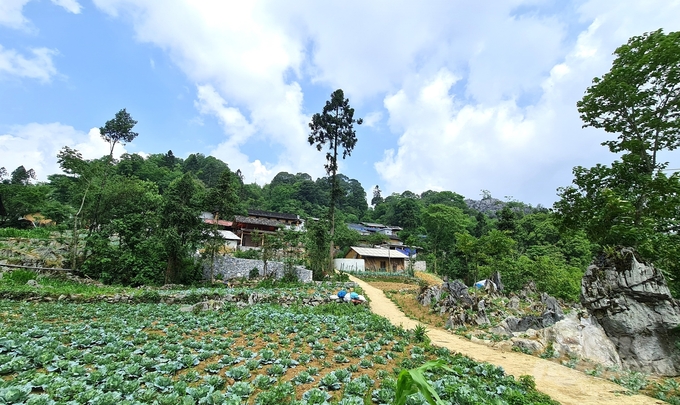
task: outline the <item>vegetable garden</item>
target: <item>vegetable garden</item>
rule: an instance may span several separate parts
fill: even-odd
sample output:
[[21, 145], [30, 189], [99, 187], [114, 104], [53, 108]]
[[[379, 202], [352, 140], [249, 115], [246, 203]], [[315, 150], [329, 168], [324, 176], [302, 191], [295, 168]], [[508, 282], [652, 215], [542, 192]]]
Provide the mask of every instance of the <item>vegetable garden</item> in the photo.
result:
[[[371, 314], [367, 307], [344, 304], [326, 304], [317, 306], [257, 304], [242, 308], [230, 304], [220, 310], [195, 313], [178, 311], [178, 305], [51, 302], [46, 303], [0, 300], [0, 404], [242, 404], [327, 404], [394, 404], [399, 371], [420, 366], [429, 360], [442, 359], [449, 368], [424, 373], [443, 402], [463, 404], [526, 404], [553, 403], [549, 398], [534, 390], [531, 377], [515, 379], [496, 366], [476, 363], [465, 357], [431, 345], [413, 332], [392, 326], [386, 319]], [[407, 397], [407, 404], [428, 403], [420, 393]]]

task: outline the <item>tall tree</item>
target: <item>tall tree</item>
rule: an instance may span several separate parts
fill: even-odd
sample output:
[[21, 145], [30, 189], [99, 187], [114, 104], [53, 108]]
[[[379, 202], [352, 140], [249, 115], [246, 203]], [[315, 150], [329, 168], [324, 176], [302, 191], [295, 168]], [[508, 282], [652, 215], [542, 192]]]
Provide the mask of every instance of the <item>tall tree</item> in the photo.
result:
[[138, 133], [132, 131], [133, 128], [137, 123], [124, 108], [116, 113], [114, 119], [107, 121], [103, 127], [100, 127], [100, 135], [105, 141], [109, 143], [110, 151], [109, 157], [112, 158], [114, 149], [116, 144], [119, 143], [123, 145], [132, 141], [138, 136]]
[[379, 203], [383, 202], [383, 199], [381, 195], [381, 191], [378, 185], [376, 185], [373, 190], [373, 196], [371, 200], [371, 205], [374, 206], [378, 205]]
[[592, 241], [601, 245], [624, 244], [638, 248], [643, 257], [654, 262], [666, 271], [679, 272], [680, 253], [677, 240], [680, 227], [680, 177], [677, 173], [669, 176], [664, 173], [667, 163], [659, 161], [659, 152], [675, 150], [680, 144], [680, 32], [665, 34], [660, 30], [634, 37], [615, 51], [616, 57], [609, 72], [593, 81], [593, 85], [587, 89], [584, 98], [577, 104], [584, 126], [598, 128], [617, 135], [616, 139], [603, 142], [613, 153], [621, 153], [621, 158], [610, 166], [598, 165], [590, 169], [575, 167], [573, 185], [559, 190], [562, 199], [555, 204], [560, 225], [568, 228], [583, 229]]
[[30, 184], [30, 181], [36, 179], [36, 175], [33, 169], [26, 170], [24, 166], [21, 165], [11, 173], [11, 178], [10, 180], [11, 184], [15, 184], [26, 185]]
[[322, 151], [327, 144], [327, 148], [325, 170], [332, 177], [331, 195], [329, 211], [330, 227], [329, 265], [328, 272], [333, 271], [333, 257], [335, 222], [335, 207], [340, 191], [337, 183], [338, 157], [341, 152], [343, 160], [350, 155], [357, 141], [354, 124], [362, 125], [363, 119], [354, 119], [354, 109], [350, 107], [349, 100], [345, 98], [342, 90], [338, 89], [331, 94], [331, 98], [324, 107], [322, 113], [315, 113], [309, 125], [311, 132], [308, 138], [309, 145], [316, 145], [317, 151]]
[[203, 188], [201, 182], [197, 181], [192, 173], [185, 173], [183, 176], [173, 181], [164, 196], [161, 210], [161, 226], [164, 230], [163, 242], [167, 259], [165, 278], [165, 283], [173, 283], [181, 279], [181, 271], [185, 268], [191, 254], [195, 249], [199, 241], [203, 238], [200, 215], [200, 205], [202, 201]]

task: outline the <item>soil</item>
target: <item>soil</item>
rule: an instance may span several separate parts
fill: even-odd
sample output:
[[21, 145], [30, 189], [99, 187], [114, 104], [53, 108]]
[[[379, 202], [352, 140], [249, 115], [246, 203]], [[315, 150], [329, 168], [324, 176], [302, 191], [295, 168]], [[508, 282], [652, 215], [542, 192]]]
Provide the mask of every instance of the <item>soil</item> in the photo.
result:
[[[537, 389], [562, 404], [587, 405], [617, 404], [628, 405], [665, 404], [663, 401], [642, 395], [625, 395], [625, 388], [601, 378], [590, 376], [578, 371], [544, 359], [516, 352], [502, 351], [472, 342], [438, 327], [428, 326], [428, 335], [432, 343], [465, 355], [477, 361], [486, 362], [502, 367], [507, 373], [516, 377], [523, 375], [530, 375], [534, 377]], [[389, 319], [392, 324], [408, 329], [414, 329], [420, 322], [409, 318], [378, 288], [354, 277], [350, 277], [351, 281], [356, 282], [363, 290], [365, 296], [369, 299], [372, 312]]]

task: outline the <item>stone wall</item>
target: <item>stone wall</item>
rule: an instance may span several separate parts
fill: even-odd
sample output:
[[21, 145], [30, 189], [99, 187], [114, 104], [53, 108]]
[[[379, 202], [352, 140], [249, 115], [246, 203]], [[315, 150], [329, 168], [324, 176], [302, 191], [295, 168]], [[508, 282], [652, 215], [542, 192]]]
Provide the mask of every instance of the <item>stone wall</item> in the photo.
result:
[[[426, 272], [426, 261], [418, 261], [414, 260], [413, 263], [413, 270], [415, 271], [419, 271]], [[408, 259], [404, 261], [407, 269], [409, 265], [409, 261]]]
[[[236, 278], [248, 278], [251, 270], [257, 267], [259, 276], [264, 276], [263, 269], [264, 265], [261, 260], [235, 258], [230, 256], [221, 256], [215, 258], [214, 267], [214, 274], [216, 278], [219, 273], [224, 280]], [[284, 264], [280, 262], [267, 261], [268, 273], [275, 273], [277, 279], [283, 278], [284, 272]], [[304, 282], [312, 282], [312, 271], [296, 265], [295, 270], [299, 281]], [[210, 278], [210, 263], [205, 263], [203, 270], [204, 279]]]

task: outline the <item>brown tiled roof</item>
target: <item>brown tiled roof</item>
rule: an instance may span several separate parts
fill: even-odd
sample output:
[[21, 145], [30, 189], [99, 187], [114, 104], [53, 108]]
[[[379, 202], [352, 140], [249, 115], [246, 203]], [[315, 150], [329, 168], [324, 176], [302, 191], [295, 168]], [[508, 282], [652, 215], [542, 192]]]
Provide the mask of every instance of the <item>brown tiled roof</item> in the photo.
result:
[[248, 211], [249, 216], [254, 216], [272, 218], [282, 219], [289, 220], [300, 220], [297, 214], [279, 213], [252, 209]]
[[[221, 220], [218, 220], [217, 223], [220, 226], [230, 227], [234, 224], [233, 223], [232, 221]], [[214, 219], [204, 219], [204, 222], [208, 224], [215, 224], [215, 223]]]
[[262, 218], [255, 218], [237, 215], [235, 215], [234, 223], [252, 224], [257, 225], [271, 226], [276, 227], [281, 227], [285, 225], [278, 221], [270, 219]]

